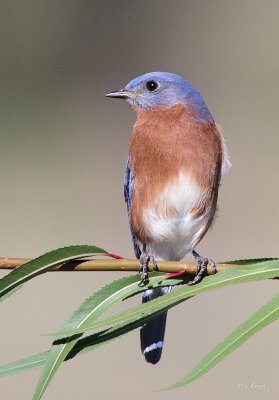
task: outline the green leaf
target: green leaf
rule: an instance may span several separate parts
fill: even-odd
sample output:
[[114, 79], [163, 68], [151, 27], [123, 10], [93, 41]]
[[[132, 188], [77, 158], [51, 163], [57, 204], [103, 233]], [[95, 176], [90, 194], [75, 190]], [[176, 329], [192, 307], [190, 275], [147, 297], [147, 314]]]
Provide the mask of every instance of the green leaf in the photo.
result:
[[[90, 308], [88, 302], [88, 307], [83, 308], [84, 304], [76, 311], [58, 334], [59, 337], [67, 337], [67, 339], [56, 341], [54, 347], [62, 346], [66, 343], [65, 352], [58, 360], [58, 367], [63, 360], [68, 360], [87, 351], [91, 351], [111, 341], [140, 326], [157, 314], [195, 295], [232, 284], [254, 281], [264, 279], [274, 278], [279, 276], [279, 259], [266, 259], [264, 260], [242, 260], [242, 266], [238, 268], [236, 267], [220, 272], [216, 275], [207, 277], [198, 285], [191, 287], [186, 286], [179, 288], [173, 292], [146, 304], [133, 307], [126, 311], [117, 314], [100, 322], [96, 322], [96, 318], [102, 314], [103, 310], [91, 320], [89, 315]], [[0, 367], [0, 375], [23, 371], [31, 368], [42, 367], [46, 360], [49, 359], [50, 352], [46, 352]], [[150, 275], [150, 284], [144, 287], [138, 287], [123, 295], [122, 299], [153, 286], [160, 286], [171, 285], [181, 283], [184, 279], [176, 280], [166, 279], [162, 280], [162, 275], [155, 273]], [[88, 330], [92, 328], [99, 329], [105, 326], [109, 326], [108, 329], [101, 331], [82, 339], [80, 337], [84, 330]], [[82, 320], [82, 330], [75, 329]], [[117, 299], [115, 298], [121, 293], [115, 294], [114, 301], [120, 300], [121, 296]], [[106, 289], [104, 288], [93, 295], [91, 299], [98, 293]], [[71, 340], [75, 340], [75, 345], [71, 345]], [[104, 310], [111, 306], [108, 302], [108, 307], [104, 306]], [[115, 285], [115, 282], [107, 286], [107, 287]], [[97, 306], [97, 298], [95, 298], [95, 306]], [[103, 300], [105, 305], [105, 294], [103, 292], [104, 297]], [[184, 282], [190, 278], [185, 277]], [[57, 354], [52, 361], [57, 359]], [[101, 297], [98, 301], [102, 302]], [[74, 337], [71, 335], [79, 335]], [[106, 295], [109, 296], [109, 291]]]
[[[229, 285], [272, 278], [279, 276], [279, 259], [274, 260], [254, 263], [247, 265], [224, 270], [215, 275], [205, 277], [202, 282], [194, 286], [184, 286], [170, 293], [144, 304], [141, 304], [119, 313], [99, 322], [85, 323], [82, 328], [74, 329], [64, 329], [54, 335], [61, 338], [92, 330], [96, 330], [107, 326], [111, 327], [126, 323], [128, 324], [136, 320], [141, 321], [143, 325], [149, 319], [155, 315], [172, 307], [184, 301], [190, 297], [212, 290], [224, 287]], [[168, 286], [168, 280], [163, 280], [161, 286]]]
[[48, 351], [43, 353], [39, 353], [35, 355], [7, 364], [0, 367], [0, 376], [2, 376], [14, 374], [43, 366], [47, 358]]
[[[65, 358], [64, 361], [70, 360], [76, 356], [78, 356], [90, 351], [92, 351], [117, 339], [121, 337], [132, 330], [137, 328], [141, 326], [141, 322], [136, 321], [130, 324], [124, 324], [115, 328], [111, 328], [96, 334], [94, 334], [78, 340], [77, 342]], [[0, 367], [0, 376], [23, 372], [35, 368], [41, 368], [44, 366], [50, 352], [49, 350], [45, 352], [41, 353], [1, 366]]]
[[[63, 328], [67, 329], [75, 327], [77, 328], [82, 327], [86, 321], [93, 321], [118, 300], [123, 299], [129, 292], [129, 288], [134, 287], [138, 288], [139, 276], [129, 276], [107, 285], [88, 298], [72, 315], [65, 324]], [[33, 399], [40, 399], [47, 387], [56, 371], [82, 335], [82, 334], [69, 337], [62, 343], [58, 342], [54, 342], [52, 347], [47, 356], [42, 373], [38, 382], [37, 387]]]
[[274, 258], [267, 258], [249, 259], [241, 259], [229, 261], [220, 262], [223, 264], [243, 265], [248, 265], [265, 262], [268, 261], [275, 261], [279, 259], [276, 257]]
[[[279, 294], [276, 294], [269, 302], [262, 307], [246, 321], [233, 332], [221, 343], [217, 346], [207, 355], [200, 362], [187, 376], [175, 384], [161, 390], [169, 390], [179, 387], [197, 379], [207, 372], [226, 356], [247, 340], [254, 334], [279, 318]], [[140, 323], [137, 321], [129, 326], [125, 325], [124, 329], [112, 328], [99, 334], [92, 335], [83, 339], [79, 340], [67, 356], [66, 361], [73, 357], [98, 348], [100, 345], [105, 344], [137, 327]], [[45, 352], [7, 365], [0, 368], [0, 375], [5, 375], [20, 372], [33, 368], [43, 366], [49, 352]]]
[[[146, 289], [139, 286], [139, 274], [122, 278], [105, 286], [87, 299], [72, 315], [66, 323], [63, 329], [77, 329], [82, 328], [84, 324], [93, 322], [110, 307], [116, 303], [126, 298], [134, 295]], [[82, 334], [79, 334], [68, 337], [65, 341], [55, 341], [48, 355], [40, 378], [33, 399], [36, 400], [40, 399], [58, 368], [76, 344]], [[149, 275], [149, 282], [154, 286], [162, 281], [163, 274], [154, 273]], [[173, 280], [172, 283], [179, 283], [183, 280]]]
[[5, 300], [11, 296], [20, 289], [21, 289], [22, 285], [20, 285], [7, 292], [1, 297], [0, 298], [0, 302], [1, 302]]
[[176, 383], [161, 390], [168, 390], [180, 387], [197, 379], [206, 373], [225, 357], [232, 352], [253, 335], [265, 327], [279, 318], [279, 292], [267, 303], [259, 309], [248, 319], [230, 334], [201, 360], [199, 364], [187, 375]]
[[[76, 356], [81, 355], [89, 351], [92, 351], [117, 339], [134, 329], [138, 328], [142, 324], [137, 322], [137, 321], [129, 325], [126, 324], [122, 327], [112, 328], [96, 334], [88, 336], [82, 339], [79, 339], [72, 349], [69, 352], [63, 361], [68, 361]], [[46, 361], [51, 350], [28, 357], [22, 359], [11, 363], [0, 366], [0, 376], [10, 375], [10, 374], [23, 372], [35, 368], [40, 368], [44, 367]]]
[[49, 269], [55, 266], [77, 258], [91, 256], [95, 254], [101, 254], [107, 253], [105, 250], [95, 246], [81, 245], [71, 246], [58, 249], [45, 254], [26, 263], [11, 272], [0, 280], [0, 298], [7, 297], [5, 295], [16, 288], [20, 285], [36, 276], [45, 272]]

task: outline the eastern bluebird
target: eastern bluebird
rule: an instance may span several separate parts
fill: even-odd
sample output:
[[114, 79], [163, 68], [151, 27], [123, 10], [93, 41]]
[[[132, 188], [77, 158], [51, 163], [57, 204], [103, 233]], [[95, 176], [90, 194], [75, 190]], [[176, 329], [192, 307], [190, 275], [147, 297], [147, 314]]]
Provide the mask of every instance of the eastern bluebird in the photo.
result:
[[[198, 272], [190, 284], [199, 282], [205, 273], [208, 264], [215, 268], [214, 262], [198, 255], [194, 249], [208, 230], [213, 220], [216, 208], [220, 178], [231, 167], [222, 132], [214, 120], [199, 92], [188, 82], [178, 75], [165, 72], [151, 72], [135, 78], [122, 89], [106, 94], [110, 97], [126, 99], [138, 114], [130, 144], [124, 184], [124, 193], [127, 206], [132, 238], [136, 257], [140, 259], [143, 280], [147, 278], [147, 263], [151, 259], [156, 267], [156, 260], [180, 260], [185, 256], [192, 256], [196, 259]], [[164, 337], [167, 313], [163, 312], [146, 324], [141, 329], [141, 349], [147, 362], [154, 364], [160, 360]], [[171, 287], [146, 290], [143, 295], [143, 303], [170, 292]]]

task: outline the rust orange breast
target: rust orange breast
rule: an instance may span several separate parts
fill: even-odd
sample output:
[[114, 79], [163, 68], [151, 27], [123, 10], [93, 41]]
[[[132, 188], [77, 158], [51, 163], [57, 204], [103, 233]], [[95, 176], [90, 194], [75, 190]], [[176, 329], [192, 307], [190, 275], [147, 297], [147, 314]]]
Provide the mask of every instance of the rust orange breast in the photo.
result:
[[[178, 105], [168, 109], [159, 108], [147, 110], [140, 110], [134, 128], [129, 150], [130, 156], [130, 168], [134, 175], [134, 182], [131, 203], [131, 226], [138, 240], [147, 243], [151, 241], [147, 233], [143, 218], [143, 211], [152, 206], [156, 198], [163, 190], [165, 186], [178, 176], [179, 172], [185, 172], [201, 189], [202, 195], [201, 200], [193, 212], [198, 214], [208, 203], [212, 203], [212, 207], [216, 207], [217, 197], [222, 161], [222, 145], [219, 132], [215, 124], [198, 123], [193, 120], [191, 111], [183, 106]], [[171, 214], [173, 210], [168, 210], [166, 205], [166, 214]]]

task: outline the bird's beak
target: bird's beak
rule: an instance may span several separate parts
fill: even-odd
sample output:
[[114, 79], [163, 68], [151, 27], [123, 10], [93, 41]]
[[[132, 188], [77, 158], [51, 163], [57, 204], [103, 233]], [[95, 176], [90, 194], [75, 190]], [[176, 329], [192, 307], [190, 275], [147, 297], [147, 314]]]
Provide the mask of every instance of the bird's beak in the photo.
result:
[[105, 97], [116, 98], [126, 99], [130, 97], [130, 93], [126, 90], [125, 89], [121, 89], [119, 90], [118, 90], [111, 92], [105, 95], [107, 96]]

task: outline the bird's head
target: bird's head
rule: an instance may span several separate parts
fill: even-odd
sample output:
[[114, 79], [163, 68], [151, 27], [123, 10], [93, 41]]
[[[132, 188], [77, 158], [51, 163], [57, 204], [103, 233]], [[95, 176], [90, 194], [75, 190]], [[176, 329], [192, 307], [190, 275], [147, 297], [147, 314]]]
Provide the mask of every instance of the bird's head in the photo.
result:
[[212, 122], [213, 119], [207, 107], [205, 102], [198, 91], [194, 87], [191, 83], [185, 80], [178, 75], [166, 72], [150, 72], [135, 78], [131, 81], [122, 89], [111, 92], [106, 95], [108, 97], [126, 99], [131, 106], [136, 110], [144, 108], [146, 109], [159, 107], [166, 108], [170, 108], [179, 104], [190, 107], [195, 111], [196, 119], [203, 121]]

